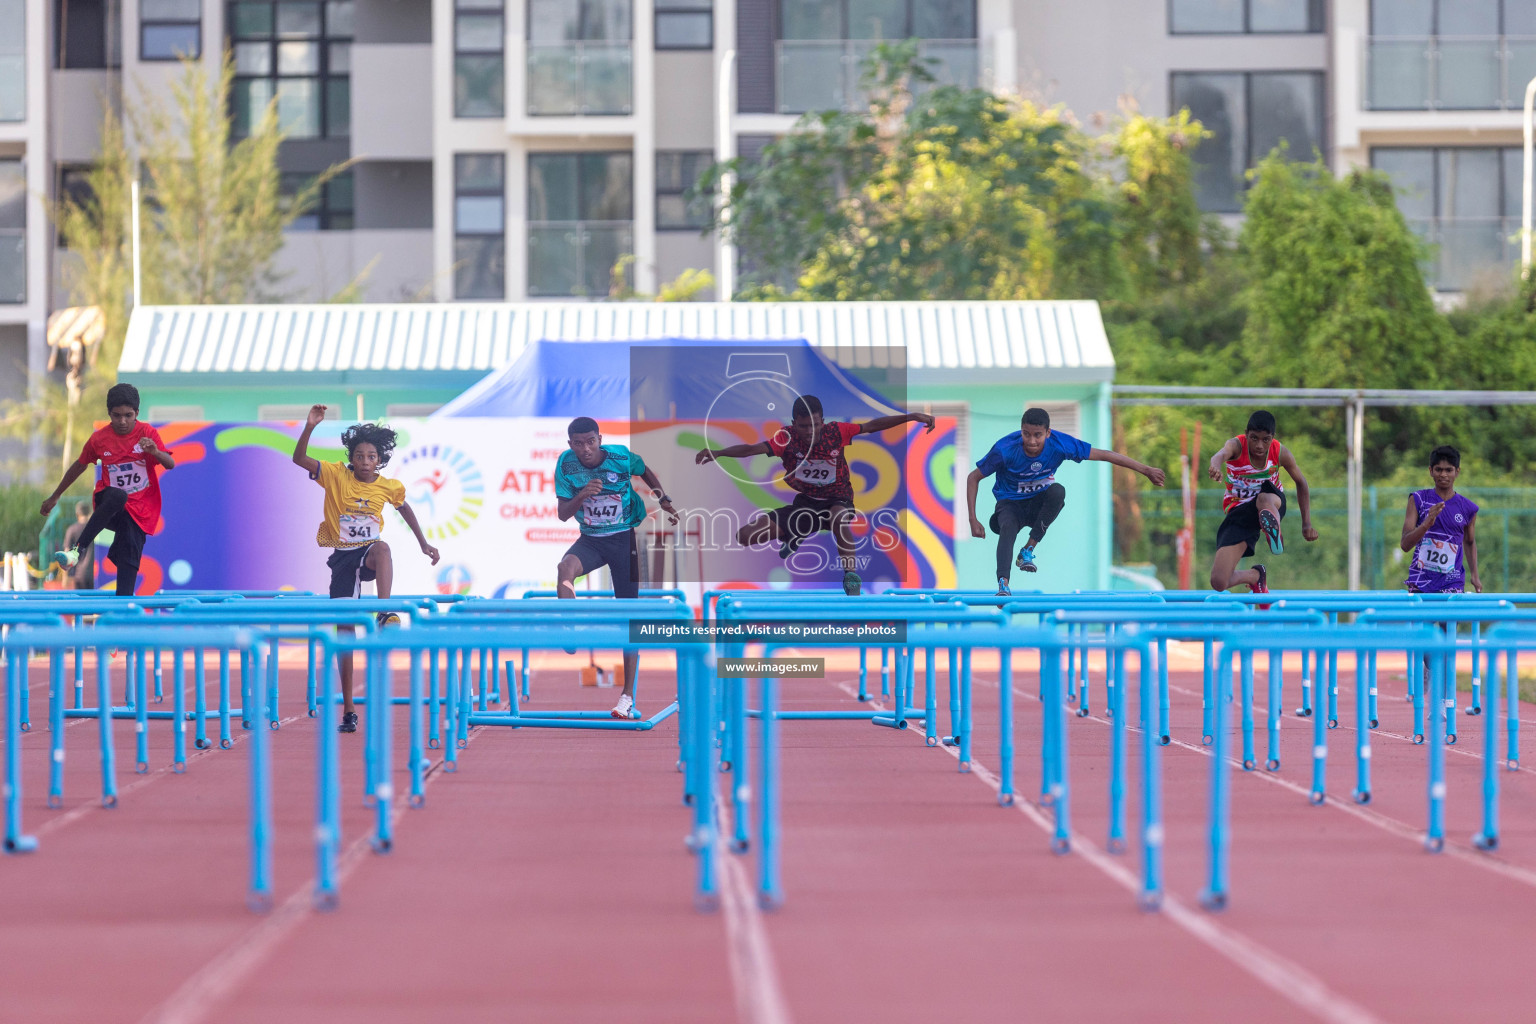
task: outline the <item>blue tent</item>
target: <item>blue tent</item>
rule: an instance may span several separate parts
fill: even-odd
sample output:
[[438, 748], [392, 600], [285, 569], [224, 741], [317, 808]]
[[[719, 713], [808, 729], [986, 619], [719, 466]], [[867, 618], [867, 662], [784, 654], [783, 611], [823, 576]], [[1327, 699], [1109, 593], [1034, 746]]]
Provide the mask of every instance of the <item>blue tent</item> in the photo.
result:
[[827, 420], [863, 419], [899, 411], [869, 387], [844, 371], [804, 339], [770, 342], [717, 339], [658, 339], [629, 341], [534, 341], [511, 366], [496, 370], [435, 413], [433, 417], [573, 417], [583, 415], [610, 420], [699, 420], [762, 416], [789, 422], [788, 401], [798, 394], [820, 397]]

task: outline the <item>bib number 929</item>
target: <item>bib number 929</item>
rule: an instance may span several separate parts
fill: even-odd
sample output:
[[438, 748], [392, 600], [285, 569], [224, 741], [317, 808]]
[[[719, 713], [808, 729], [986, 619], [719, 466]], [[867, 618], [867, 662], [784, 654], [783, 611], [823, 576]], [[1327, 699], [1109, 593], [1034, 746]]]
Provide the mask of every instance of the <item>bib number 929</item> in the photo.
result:
[[797, 468], [795, 474], [797, 478], [806, 483], [813, 484], [825, 484], [833, 482], [836, 477], [836, 468], [833, 462], [826, 460], [807, 460], [800, 463]]

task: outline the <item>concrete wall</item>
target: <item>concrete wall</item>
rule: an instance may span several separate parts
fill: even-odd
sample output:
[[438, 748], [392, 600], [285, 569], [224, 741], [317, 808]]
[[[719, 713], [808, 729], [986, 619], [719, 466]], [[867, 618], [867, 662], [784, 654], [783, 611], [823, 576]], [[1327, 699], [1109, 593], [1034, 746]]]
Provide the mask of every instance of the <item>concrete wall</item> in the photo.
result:
[[[1107, 405], [1097, 384], [1054, 384], [1020, 388], [1015, 386], [994, 388], [924, 385], [908, 388], [908, 407], [919, 410], [924, 402], [969, 402], [969, 453], [956, 453], [960, 486], [957, 503], [956, 550], [960, 589], [990, 589], [996, 586], [995, 567], [996, 537], [989, 531], [985, 539], [972, 539], [965, 517], [963, 479], [998, 439], [1018, 429], [1024, 407], [1033, 403], [1080, 402], [1080, 437], [1096, 447], [1109, 447], [1112, 434]], [[1031, 575], [1011, 570], [1014, 590], [1069, 591], [1075, 589], [1108, 589], [1112, 552], [1112, 499], [1110, 467], [1107, 463], [1064, 464], [1057, 477], [1067, 490], [1066, 508], [1038, 549], [1038, 573]], [[977, 517], [986, 525], [994, 506], [988, 477], [978, 490]]]
[[377, 261], [364, 280], [362, 300], [375, 302], [430, 301], [433, 282], [431, 229], [408, 230], [364, 230], [333, 232], [290, 232], [276, 262], [288, 275], [281, 286], [297, 301], [327, 301], [341, 291], [377, 257]]
[[1153, 116], [1166, 116], [1170, 98], [1169, 73], [1173, 71], [1226, 70], [1324, 70], [1329, 62], [1326, 34], [1176, 35], [1169, 34], [1169, 0], [1014, 0], [1014, 15], [1019, 49], [1018, 88], [1051, 103], [1063, 103], [1091, 129], [1095, 114], [1113, 115], [1123, 94], [1135, 99], [1143, 112]]

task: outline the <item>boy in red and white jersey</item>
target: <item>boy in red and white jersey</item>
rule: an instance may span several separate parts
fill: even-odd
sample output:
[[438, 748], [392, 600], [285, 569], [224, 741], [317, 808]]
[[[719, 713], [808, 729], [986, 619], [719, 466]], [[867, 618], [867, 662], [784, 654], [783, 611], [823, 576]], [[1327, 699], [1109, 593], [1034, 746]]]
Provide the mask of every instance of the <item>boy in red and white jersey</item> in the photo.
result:
[[47, 517], [61, 496], [89, 466], [100, 460], [101, 468], [93, 497], [94, 510], [73, 547], [54, 553], [54, 560], [69, 573], [79, 563], [82, 551], [88, 550], [102, 530], [110, 529], [115, 536], [107, 554], [117, 568], [116, 592], [120, 597], [133, 595], [146, 537], [157, 531], [162, 511], [158, 471], [172, 469], [176, 464], [154, 427], [137, 420], [140, 403], [139, 391], [130, 384], [118, 383], [109, 390], [106, 401], [111, 424], [95, 431], [86, 441], [77, 460], [68, 467], [52, 494], [42, 503], [41, 513]]
[[1286, 511], [1286, 496], [1278, 473], [1283, 467], [1295, 484], [1304, 540], [1314, 542], [1319, 534], [1311, 524], [1309, 487], [1290, 452], [1274, 436], [1277, 422], [1271, 413], [1261, 410], [1250, 415], [1245, 434], [1229, 439], [1211, 460], [1207, 471], [1213, 480], [1225, 480], [1227, 491], [1222, 504], [1227, 514], [1217, 532], [1217, 550], [1210, 573], [1211, 587], [1218, 592], [1246, 584], [1253, 593], [1267, 593], [1267, 569], [1258, 563], [1243, 571], [1237, 568], [1242, 558], [1254, 556], [1256, 542], [1262, 533], [1274, 555], [1284, 552], [1281, 523]]

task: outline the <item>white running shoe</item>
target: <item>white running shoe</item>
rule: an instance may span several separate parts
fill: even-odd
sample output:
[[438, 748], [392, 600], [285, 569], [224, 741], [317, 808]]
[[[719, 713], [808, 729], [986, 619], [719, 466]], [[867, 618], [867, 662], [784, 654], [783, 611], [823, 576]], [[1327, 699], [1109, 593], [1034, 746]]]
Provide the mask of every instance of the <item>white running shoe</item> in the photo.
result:
[[54, 552], [53, 557], [54, 562], [55, 562], [67, 571], [72, 570], [78, 565], [79, 559], [79, 554], [78, 549], [73, 549], [62, 550]]
[[620, 698], [611, 712], [612, 718], [628, 720], [634, 717], [634, 702], [632, 698], [629, 694], [621, 694]]

